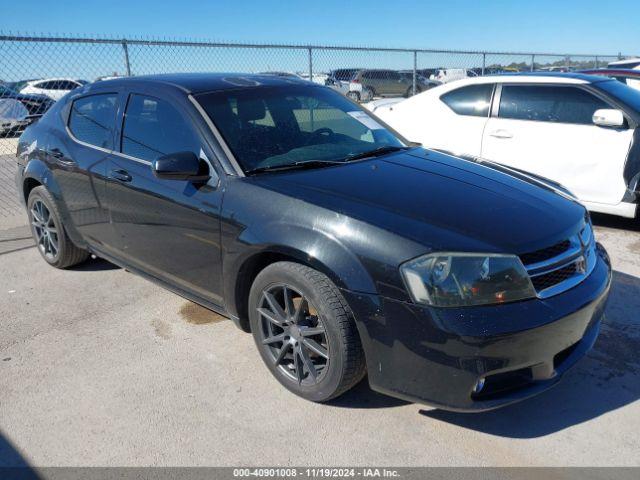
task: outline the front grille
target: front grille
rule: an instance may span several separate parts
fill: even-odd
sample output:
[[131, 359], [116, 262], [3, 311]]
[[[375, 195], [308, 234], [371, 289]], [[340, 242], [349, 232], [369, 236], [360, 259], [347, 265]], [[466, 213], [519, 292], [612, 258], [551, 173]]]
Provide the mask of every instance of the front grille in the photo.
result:
[[587, 224], [580, 232], [568, 238], [549, 247], [520, 255], [520, 258], [528, 273], [539, 298], [550, 297], [574, 287], [590, 274], [595, 264], [595, 243], [593, 239], [591, 224]]
[[532, 264], [548, 260], [563, 253], [570, 248], [571, 244], [570, 240], [567, 239], [549, 247], [539, 250], [521, 255], [520, 257], [524, 265]]
[[576, 264], [572, 263], [566, 266], [548, 273], [533, 277], [531, 279], [535, 289], [539, 292], [558, 284], [568, 279], [577, 273]]

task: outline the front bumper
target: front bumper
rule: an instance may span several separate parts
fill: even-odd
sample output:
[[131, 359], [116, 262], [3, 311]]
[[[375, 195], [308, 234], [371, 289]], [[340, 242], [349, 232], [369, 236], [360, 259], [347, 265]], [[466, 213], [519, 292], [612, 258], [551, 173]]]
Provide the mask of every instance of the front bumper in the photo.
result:
[[[456, 411], [479, 411], [493, 409], [528, 398], [549, 388], [593, 346], [598, 334], [611, 281], [611, 266], [606, 252], [599, 245], [596, 265], [592, 273], [579, 285], [561, 294], [543, 300], [539, 299], [487, 307], [446, 309], [425, 307], [377, 296], [345, 291], [345, 296], [355, 315], [366, 356], [369, 381], [372, 389], [395, 397]], [[484, 387], [478, 392], [473, 391], [481, 378], [485, 380]]]

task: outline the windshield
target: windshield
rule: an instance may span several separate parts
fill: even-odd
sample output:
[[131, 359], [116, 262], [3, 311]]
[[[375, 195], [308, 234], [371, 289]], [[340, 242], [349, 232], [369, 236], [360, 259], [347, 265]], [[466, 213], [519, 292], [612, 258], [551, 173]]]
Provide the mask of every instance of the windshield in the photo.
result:
[[375, 151], [381, 152], [404, 147], [403, 143], [392, 133], [371, 116], [336, 91], [325, 87], [288, 86], [284, 87], [260, 87], [217, 92], [197, 96], [198, 100], [220, 132], [245, 172], [280, 167], [291, 166], [302, 163], [349, 161], [352, 157], [361, 158], [363, 153]]
[[612, 95], [631, 108], [640, 114], [640, 90], [631, 87], [616, 80], [610, 80], [606, 81], [598, 82], [593, 85]]

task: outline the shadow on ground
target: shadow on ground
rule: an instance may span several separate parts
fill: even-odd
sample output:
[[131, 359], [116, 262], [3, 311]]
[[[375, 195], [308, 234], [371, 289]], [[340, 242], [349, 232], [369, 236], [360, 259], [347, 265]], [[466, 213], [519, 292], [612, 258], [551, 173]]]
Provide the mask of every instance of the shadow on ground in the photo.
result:
[[636, 219], [625, 218], [611, 215], [600, 214], [593, 212], [591, 216], [594, 225], [596, 226], [629, 231], [640, 231], [640, 222]]
[[33, 468], [28, 463], [12, 443], [0, 432], [0, 477], [4, 480], [35, 480], [41, 478]]
[[90, 258], [86, 261], [82, 263], [70, 268], [69, 270], [76, 271], [85, 271], [89, 272], [98, 271], [105, 271], [110, 270], [119, 269], [120, 267], [103, 259], [95, 257], [97, 258]]
[[606, 320], [593, 350], [570, 371], [558, 386], [534, 398], [491, 412], [467, 414], [425, 409], [419, 411], [422, 415], [470, 429], [498, 436], [517, 438], [533, 438], [547, 435], [590, 420], [634, 402], [640, 398], [640, 323], [637, 313], [640, 309], [640, 279], [620, 272], [614, 272], [612, 289], [606, 312]]
[[357, 409], [373, 409], [397, 407], [408, 404], [408, 402], [381, 394], [372, 390], [369, 386], [366, 378], [356, 386], [344, 394], [328, 403], [330, 406]]

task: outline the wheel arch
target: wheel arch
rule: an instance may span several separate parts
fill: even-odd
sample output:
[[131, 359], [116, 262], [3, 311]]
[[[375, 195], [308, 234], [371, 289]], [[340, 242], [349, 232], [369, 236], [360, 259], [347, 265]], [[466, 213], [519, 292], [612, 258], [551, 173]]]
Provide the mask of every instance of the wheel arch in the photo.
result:
[[225, 294], [227, 310], [238, 319], [238, 324], [244, 331], [249, 331], [248, 316], [248, 304], [249, 292], [256, 276], [267, 266], [279, 261], [289, 261], [303, 264], [324, 274], [340, 289], [375, 293], [375, 284], [369, 273], [357, 257], [338, 241], [316, 231], [310, 232], [303, 229], [296, 229], [295, 235], [290, 229], [287, 239], [296, 241], [286, 244], [271, 242], [254, 247], [246, 254], [232, 262], [225, 274]]
[[54, 200], [64, 226], [65, 230], [73, 242], [77, 244], [84, 244], [82, 239], [75, 229], [62, 196], [61, 190], [52, 173], [46, 164], [40, 158], [32, 158], [25, 167], [22, 177], [22, 194], [24, 195], [25, 205], [27, 205], [30, 192], [38, 186], [43, 186], [50, 193]]

